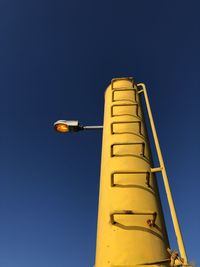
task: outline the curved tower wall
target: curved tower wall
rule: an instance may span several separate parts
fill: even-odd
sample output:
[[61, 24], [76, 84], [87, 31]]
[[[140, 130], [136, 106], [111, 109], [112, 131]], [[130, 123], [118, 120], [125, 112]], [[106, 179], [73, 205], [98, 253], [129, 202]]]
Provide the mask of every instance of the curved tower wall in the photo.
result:
[[141, 105], [140, 97], [136, 86], [131, 78], [121, 78], [112, 80], [105, 93], [104, 125], [103, 134], [100, 186], [98, 219], [96, 253], [96, 260], [95, 267], [131, 267], [139, 264], [144, 265], [148, 264], [153, 265], [156, 263], [168, 258], [167, 248], [169, 247], [157, 184], [155, 175], [151, 171], [152, 165], [150, 148], [143, 115]]

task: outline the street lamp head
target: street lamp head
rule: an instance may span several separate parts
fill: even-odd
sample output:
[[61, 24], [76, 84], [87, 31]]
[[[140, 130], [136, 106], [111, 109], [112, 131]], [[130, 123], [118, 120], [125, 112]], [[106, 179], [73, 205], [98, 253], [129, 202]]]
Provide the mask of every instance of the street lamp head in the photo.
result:
[[80, 126], [78, 121], [73, 120], [75, 121], [69, 120], [71, 121], [63, 120], [59, 120], [54, 123], [54, 129], [58, 132], [62, 133], [75, 132], [79, 131], [83, 129], [84, 128]]

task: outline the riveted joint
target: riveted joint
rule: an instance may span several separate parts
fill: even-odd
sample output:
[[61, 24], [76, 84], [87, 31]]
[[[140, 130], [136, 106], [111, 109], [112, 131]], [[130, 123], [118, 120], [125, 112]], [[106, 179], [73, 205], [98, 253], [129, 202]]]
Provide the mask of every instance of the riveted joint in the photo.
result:
[[149, 219], [148, 218], [147, 223], [150, 227], [154, 227], [155, 226], [155, 222], [151, 219]]
[[155, 227], [155, 223], [157, 215], [157, 213], [155, 212], [151, 215], [153, 215], [153, 218], [152, 219], [148, 219], [147, 222], [147, 224], [151, 227]]
[[184, 259], [180, 257], [178, 251], [176, 250], [172, 250], [169, 248], [167, 248], [167, 250], [170, 255], [170, 266], [172, 267], [176, 266], [180, 266], [183, 265], [184, 261]]

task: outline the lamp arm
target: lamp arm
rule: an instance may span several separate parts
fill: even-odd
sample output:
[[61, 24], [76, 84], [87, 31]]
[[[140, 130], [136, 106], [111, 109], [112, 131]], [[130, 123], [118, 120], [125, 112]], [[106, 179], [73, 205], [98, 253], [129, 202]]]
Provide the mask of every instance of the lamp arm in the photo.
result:
[[84, 130], [90, 130], [99, 129], [103, 129], [103, 126], [79, 126]]

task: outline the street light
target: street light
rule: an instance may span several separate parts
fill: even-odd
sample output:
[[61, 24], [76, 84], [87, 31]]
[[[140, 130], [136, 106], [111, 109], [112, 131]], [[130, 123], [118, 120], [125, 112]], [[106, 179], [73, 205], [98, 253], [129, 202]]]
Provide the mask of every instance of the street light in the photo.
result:
[[[103, 136], [100, 184], [101, 192], [99, 198], [98, 223], [96, 249], [96, 259], [95, 266], [99, 267], [103, 265], [122, 266], [126, 266], [147, 265], [155, 265], [192, 267], [187, 262], [187, 257], [173, 201], [166, 171], [156, 131], [145, 85], [141, 83], [136, 85], [132, 78], [114, 78], [106, 91], [105, 98], [104, 125], [108, 130], [104, 131]], [[157, 180], [154, 173], [161, 172], [163, 179], [175, 232], [180, 253], [180, 258], [178, 252], [169, 248], [169, 243], [162, 212], [161, 203], [157, 186]], [[158, 157], [159, 167], [154, 167], [151, 160], [151, 151], [145, 125], [144, 116], [138, 118], [138, 109], [132, 108], [135, 104], [140, 110], [142, 110], [140, 93], [143, 93], [154, 141]], [[62, 133], [75, 132], [82, 130], [100, 129], [104, 126], [81, 126], [77, 120], [73, 121], [59, 120], [54, 123], [55, 130]], [[133, 220], [127, 219], [130, 217], [141, 216], [141, 219]], [[110, 131], [110, 123], [116, 126], [115, 131]], [[139, 121], [139, 127], [129, 127], [134, 124]], [[113, 116], [121, 116], [120, 119], [113, 120]], [[133, 229], [128, 234], [126, 229]], [[127, 115], [132, 115], [128, 120]], [[122, 101], [115, 104], [114, 101]], [[155, 234], [159, 237], [155, 239]], [[128, 177], [132, 177], [130, 181]], [[161, 230], [157, 233], [157, 229]], [[140, 176], [137, 180], [134, 179]]]
[[54, 123], [54, 128], [57, 132], [64, 133], [73, 132], [77, 132], [83, 130], [88, 130], [101, 129], [104, 127], [102, 126], [83, 126], [79, 124], [79, 121], [75, 120], [59, 120]]

